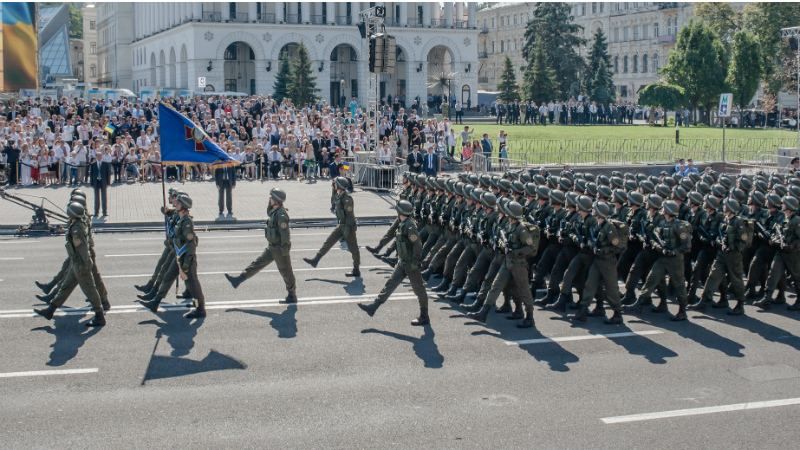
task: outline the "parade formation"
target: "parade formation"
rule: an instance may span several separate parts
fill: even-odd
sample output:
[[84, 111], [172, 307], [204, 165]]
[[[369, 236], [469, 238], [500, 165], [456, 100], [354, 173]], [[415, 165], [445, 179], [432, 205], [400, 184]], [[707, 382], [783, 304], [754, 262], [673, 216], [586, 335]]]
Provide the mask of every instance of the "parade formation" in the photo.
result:
[[[419, 303], [419, 315], [411, 325], [429, 325], [427, 281], [442, 279], [431, 288], [439, 298], [462, 306], [470, 319], [485, 323], [490, 312], [508, 314], [522, 328], [534, 327], [534, 305], [559, 312], [575, 311], [567, 319], [580, 324], [595, 316], [610, 324], [623, 324], [623, 314], [664, 313], [668, 311], [668, 299], [675, 298], [678, 307], [671, 320], [687, 321], [687, 310], [726, 309], [729, 315], [741, 315], [748, 300], [763, 310], [786, 303], [787, 285], [800, 279], [800, 176], [763, 173], [733, 176], [708, 170], [701, 174], [648, 176], [643, 174], [612, 172], [611, 176], [563, 171], [556, 177], [543, 169], [499, 175], [463, 173], [450, 177], [405, 173], [396, 209], [398, 217], [376, 247], [365, 247], [395, 269], [374, 302], [357, 305], [371, 317], [407, 276]], [[112, 308], [98, 268], [84, 192], [75, 188], [65, 209], [70, 219], [65, 232], [67, 255], [60, 272], [48, 283], [35, 282], [44, 293], [36, 297], [49, 305], [34, 312], [50, 320], [78, 284], [96, 315], [85, 325], [93, 327], [106, 325], [105, 312]], [[197, 272], [197, 237], [191, 217], [192, 199], [185, 193], [171, 188], [168, 195], [172, 209], [162, 208], [167, 229], [163, 252], [148, 283], [138, 286], [140, 304], [155, 313], [171, 287], [180, 279], [186, 286], [181, 297], [192, 302], [194, 309], [184, 317], [191, 319], [205, 317], [205, 301]], [[297, 303], [297, 288], [289, 255], [291, 244], [285, 191], [275, 187], [269, 193], [265, 234], [268, 244], [263, 254], [237, 275], [224, 274], [234, 289], [274, 261], [287, 289], [286, 303]], [[303, 260], [314, 267], [339, 239], [345, 241], [354, 261], [349, 277], [360, 277], [360, 260], [351, 181], [340, 176], [333, 180], [332, 204], [338, 224], [314, 257]], [[800, 299], [787, 309], [800, 312]], [[502, 293], [503, 304], [495, 306]]]

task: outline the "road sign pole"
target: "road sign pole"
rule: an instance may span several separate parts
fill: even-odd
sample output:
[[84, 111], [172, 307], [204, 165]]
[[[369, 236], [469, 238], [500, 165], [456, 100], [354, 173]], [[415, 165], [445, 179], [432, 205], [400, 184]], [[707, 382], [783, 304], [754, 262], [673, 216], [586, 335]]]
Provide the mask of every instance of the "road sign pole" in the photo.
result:
[[726, 144], [725, 121], [725, 117], [721, 118], [722, 122], [722, 162], [725, 163], [726, 161]]

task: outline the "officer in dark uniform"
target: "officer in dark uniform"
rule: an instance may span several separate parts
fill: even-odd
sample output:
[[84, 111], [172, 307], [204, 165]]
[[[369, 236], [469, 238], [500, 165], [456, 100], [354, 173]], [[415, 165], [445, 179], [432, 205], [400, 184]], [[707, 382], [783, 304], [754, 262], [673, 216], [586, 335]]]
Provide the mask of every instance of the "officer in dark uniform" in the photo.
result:
[[268, 214], [265, 230], [265, 235], [270, 246], [238, 276], [224, 275], [233, 287], [237, 288], [241, 283], [250, 278], [274, 261], [284, 281], [288, 294], [285, 300], [286, 303], [297, 303], [296, 284], [291, 264], [290, 255], [291, 245], [289, 227], [289, 217], [283, 205], [287, 195], [282, 189], [274, 188], [270, 191]]
[[338, 222], [338, 226], [334, 229], [326, 240], [321, 248], [313, 258], [303, 258], [304, 261], [313, 267], [317, 267], [319, 261], [342, 237], [345, 240], [353, 260], [353, 271], [345, 274], [349, 277], [360, 277], [360, 253], [356, 237], [356, 221], [354, 213], [353, 200], [348, 191], [349, 181], [344, 177], [337, 177], [335, 181], [337, 194], [335, 202], [335, 212]]
[[50, 320], [53, 316], [57, 308], [61, 307], [77, 284], [80, 286], [82, 291], [90, 301], [95, 317], [85, 325], [89, 327], [105, 326], [106, 322], [103, 311], [110, 309], [110, 305], [103, 305], [91, 272], [93, 262], [89, 250], [88, 226], [84, 220], [85, 212], [85, 207], [75, 201], [67, 206], [67, 212], [70, 219], [66, 234], [66, 246], [70, 259], [71, 269], [61, 284], [58, 292], [47, 308], [33, 310], [38, 314]]
[[415, 326], [426, 325], [430, 323], [428, 312], [428, 300], [426, 291], [419, 267], [422, 249], [419, 234], [415, 222], [411, 217], [414, 211], [413, 205], [405, 200], [401, 200], [396, 207], [400, 221], [395, 240], [395, 244], [397, 248], [398, 262], [391, 277], [373, 302], [368, 304], [361, 303], [357, 305], [370, 316], [374, 315], [378, 308], [387, 301], [390, 296], [407, 276], [418, 299], [420, 310], [419, 317], [410, 323]]

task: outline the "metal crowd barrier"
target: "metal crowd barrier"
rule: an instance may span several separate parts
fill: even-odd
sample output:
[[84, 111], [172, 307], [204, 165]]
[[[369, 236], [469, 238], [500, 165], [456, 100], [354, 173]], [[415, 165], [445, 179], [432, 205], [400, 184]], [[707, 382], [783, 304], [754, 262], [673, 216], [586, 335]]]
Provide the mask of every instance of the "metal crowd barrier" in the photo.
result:
[[355, 184], [366, 190], [387, 191], [393, 191], [396, 187], [402, 183], [402, 175], [409, 170], [406, 164], [397, 165], [389, 164], [378, 164], [363, 162], [352, 161], [348, 163], [350, 167], [349, 174]]

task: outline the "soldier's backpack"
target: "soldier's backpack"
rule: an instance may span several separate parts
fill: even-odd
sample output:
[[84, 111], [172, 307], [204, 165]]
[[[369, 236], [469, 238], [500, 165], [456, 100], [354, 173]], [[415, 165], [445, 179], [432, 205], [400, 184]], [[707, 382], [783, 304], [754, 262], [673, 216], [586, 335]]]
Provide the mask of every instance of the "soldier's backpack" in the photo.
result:
[[692, 225], [688, 222], [684, 220], [677, 220], [677, 236], [676, 251], [685, 254], [691, 252], [691, 247], [693, 236], [693, 229]]
[[626, 250], [628, 244], [629, 234], [629, 228], [627, 223], [613, 219], [609, 219], [609, 222], [612, 226], [613, 231], [611, 237], [610, 242], [614, 249], [616, 254], [620, 254]]

